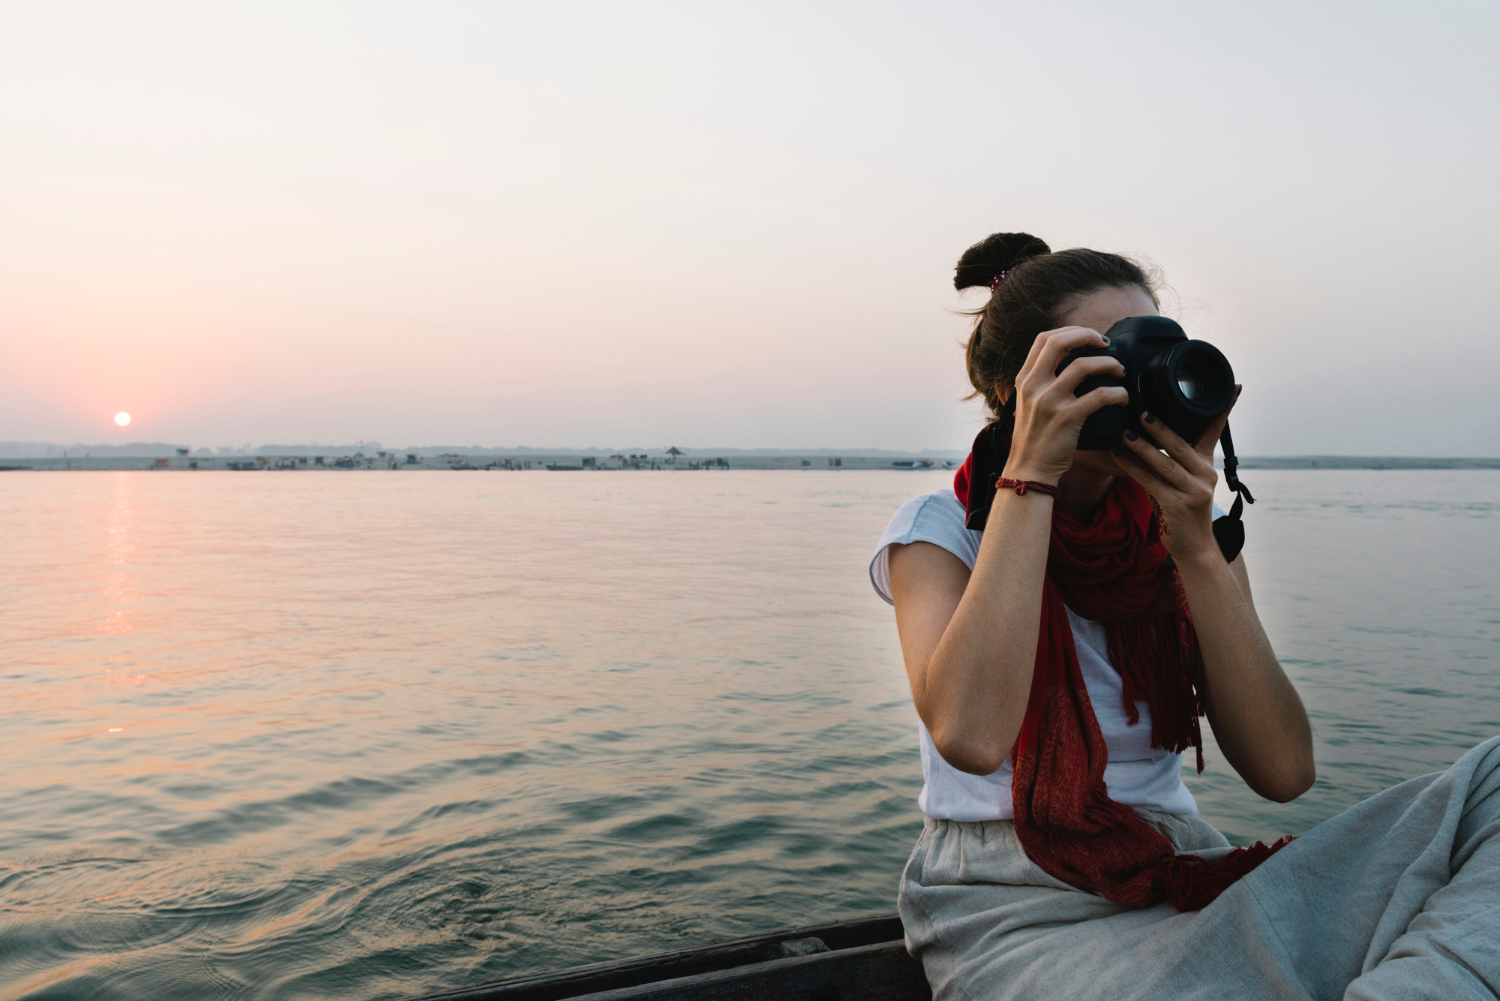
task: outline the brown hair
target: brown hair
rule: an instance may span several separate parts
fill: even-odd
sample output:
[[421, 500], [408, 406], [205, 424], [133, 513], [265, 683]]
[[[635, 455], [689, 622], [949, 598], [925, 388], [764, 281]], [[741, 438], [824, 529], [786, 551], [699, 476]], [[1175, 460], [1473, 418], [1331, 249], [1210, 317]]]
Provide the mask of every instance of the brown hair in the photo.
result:
[[1156, 302], [1159, 279], [1136, 262], [1116, 254], [1081, 248], [1052, 252], [1043, 240], [1026, 233], [996, 233], [968, 248], [957, 263], [954, 288], [989, 287], [1003, 274], [986, 304], [969, 314], [976, 318], [966, 349], [966, 365], [974, 396], [982, 396], [993, 414], [998, 414], [1002, 406], [995, 385], [1013, 383], [1038, 333], [1061, 326], [1061, 316], [1077, 298], [1106, 287], [1139, 287]]

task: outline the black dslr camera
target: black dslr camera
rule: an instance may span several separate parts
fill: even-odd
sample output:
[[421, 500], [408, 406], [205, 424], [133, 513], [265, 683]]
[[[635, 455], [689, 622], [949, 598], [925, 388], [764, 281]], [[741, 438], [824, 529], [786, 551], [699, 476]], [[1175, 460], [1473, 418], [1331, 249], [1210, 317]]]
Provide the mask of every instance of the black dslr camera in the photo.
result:
[[[1084, 379], [1075, 392], [1080, 397], [1098, 386], [1123, 385], [1130, 394], [1126, 405], [1104, 407], [1087, 418], [1081, 430], [1077, 448], [1084, 450], [1109, 450], [1119, 445], [1126, 429], [1157, 445], [1141, 425], [1141, 413], [1149, 412], [1193, 446], [1209, 425], [1231, 407], [1236, 392], [1233, 371], [1223, 354], [1207, 342], [1189, 339], [1177, 322], [1157, 315], [1125, 318], [1108, 328], [1108, 346], [1070, 351], [1056, 371], [1060, 374], [1075, 358], [1104, 355], [1118, 358], [1125, 370], [1123, 378], [1097, 376]], [[1001, 410], [1000, 419], [984, 428], [975, 439], [970, 459], [969, 494], [966, 506], [966, 527], [982, 532], [1009, 455], [1017, 397], [1013, 392]], [[1243, 507], [1255, 499], [1237, 476], [1237, 459], [1227, 422], [1218, 441], [1224, 452], [1225, 484], [1237, 495], [1229, 513], [1213, 521], [1213, 532], [1226, 561], [1234, 561], [1244, 544]]]
[[1234, 401], [1235, 383], [1230, 363], [1220, 351], [1205, 341], [1189, 339], [1177, 322], [1162, 316], [1139, 316], [1120, 320], [1105, 332], [1110, 342], [1105, 347], [1076, 349], [1067, 355], [1056, 372], [1060, 373], [1074, 358], [1105, 355], [1117, 358], [1125, 369], [1125, 377], [1095, 376], [1084, 380], [1075, 392], [1080, 397], [1098, 386], [1124, 385], [1131, 397], [1125, 406], [1106, 406], [1088, 417], [1080, 431], [1079, 450], [1107, 450], [1116, 447], [1127, 429], [1152, 440], [1140, 423], [1141, 413], [1149, 412], [1193, 446], [1210, 423], [1226, 411]]

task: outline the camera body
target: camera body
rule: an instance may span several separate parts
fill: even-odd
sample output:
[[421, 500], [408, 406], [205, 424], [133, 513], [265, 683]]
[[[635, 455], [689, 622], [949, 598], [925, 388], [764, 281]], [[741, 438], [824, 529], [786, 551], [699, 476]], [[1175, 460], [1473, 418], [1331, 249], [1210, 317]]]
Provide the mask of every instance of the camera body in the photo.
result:
[[1223, 353], [1207, 342], [1188, 338], [1177, 322], [1162, 316], [1139, 316], [1119, 320], [1106, 333], [1110, 344], [1101, 348], [1080, 348], [1069, 353], [1057, 370], [1058, 374], [1076, 358], [1105, 355], [1116, 358], [1126, 370], [1123, 378], [1096, 376], [1085, 379], [1075, 391], [1079, 397], [1100, 386], [1124, 386], [1130, 394], [1127, 405], [1104, 407], [1088, 417], [1080, 431], [1079, 450], [1109, 450], [1118, 445], [1127, 429], [1151, 440], [1139, 418], [1147, 410], [1190, 444], [1195, 444], [1208, 425], [1227, 410], [1234, 401], [1234, 373]]

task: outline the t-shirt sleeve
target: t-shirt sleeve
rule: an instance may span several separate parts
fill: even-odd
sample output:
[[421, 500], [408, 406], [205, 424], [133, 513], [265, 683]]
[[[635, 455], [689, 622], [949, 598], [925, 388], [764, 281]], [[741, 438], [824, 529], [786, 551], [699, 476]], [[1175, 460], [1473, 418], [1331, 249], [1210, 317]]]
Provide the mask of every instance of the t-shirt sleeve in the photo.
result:
[[922, 542], [934, 544], [952, 553], [972, 569], [976, 560], [982, 533], [965, 528], [966, 511], [950, 487], [911, 499], [898, 510], [881, 537], [869, 568], [871, 582], [879, 596], [888, 603], [893, 603], [889, 577], [889, 551], [891, 546]]

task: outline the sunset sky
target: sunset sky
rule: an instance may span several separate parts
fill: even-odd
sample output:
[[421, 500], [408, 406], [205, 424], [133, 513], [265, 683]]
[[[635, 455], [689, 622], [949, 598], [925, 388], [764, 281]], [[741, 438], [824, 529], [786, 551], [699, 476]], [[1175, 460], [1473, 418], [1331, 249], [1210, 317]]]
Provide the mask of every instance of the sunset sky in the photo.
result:
[[952, 264], [967, 245], [995, 230], [1026, 229], [1053, 244], [1128, 251], [1161, 266], [1172, 288], [1166, 311], [1226, 351], [1246, 389], [1234, 425], [1246, 454], [1500, 455], [1497, 329], [1500, 8], [1492, 3], [996, 3], [820, 4], [256, 3], [56, 3], [7, 5], [0, 50], [0, 439], [69, 442], [169, 441], [195, 446], [377, 439], [388, 444], [961, 448], [976, 430], [958, 346], [977, 298], [952, 292]]

